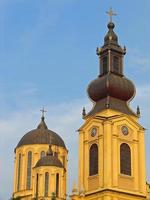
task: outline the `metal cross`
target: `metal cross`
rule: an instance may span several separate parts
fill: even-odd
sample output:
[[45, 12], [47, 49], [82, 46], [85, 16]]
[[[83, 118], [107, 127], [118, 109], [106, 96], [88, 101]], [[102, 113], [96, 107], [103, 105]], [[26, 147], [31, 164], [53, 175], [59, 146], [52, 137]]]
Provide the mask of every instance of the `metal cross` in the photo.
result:
[[112, 7], [110, 7], [109, 11], [105, 12], [110, 16], [110, 22], [112, 22], [112, 17], [117, 15], [117, 14], [113, 12]]
[[44, 117], [44, 114], [47, 112], [44, 108], [44, 106], [42, 110], [40, 110], [42, 113], [42, 117]]

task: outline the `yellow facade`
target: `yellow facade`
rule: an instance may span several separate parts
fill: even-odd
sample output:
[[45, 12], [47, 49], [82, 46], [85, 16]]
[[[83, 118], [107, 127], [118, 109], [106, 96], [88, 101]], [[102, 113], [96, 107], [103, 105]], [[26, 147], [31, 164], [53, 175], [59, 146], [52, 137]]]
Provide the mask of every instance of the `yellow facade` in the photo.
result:
[[[50, 167], [49, 166], [45, 167], [40, 167], [36, 169], [34, 169], [33, 176], [35, 178], [37, 174], [40, 174], [39, 180], [39, 184], [38, 197], [40, 199], [44, 197], [45, 200], [52, 198], [54, 192], [55, 194], [56, 192], [56, 176], [58, 173], [60, 177], [59, 194], [57, 199], [66, 199], [66, 190], [65, 185], [66, 187], [66, 181], [65, 172], [63, 168], [54, 167]], [[45, 183], [45, 179], [44, 174], [48, 172], [50, 175], [49, 179], [50, 179], [49, 189], [47, 197], [45, 197], [44, 190], [45, 192], [45, 187], [44, 189]], [[36, 184], [34, 180], [33, 186], [33, 190], [34, 198], [36, 198]]]
[[[85, 123], [79, 130], [79, 184], [78, 186], [79, 190], [79, 194], [73, 195], [71, 199], [108, 199], [112, 200], [147, 199], [146, 185], [145, 164], [145, 154], [144, 133], [144, 129], [137, 121], [134, 116], [128, 116], [119, 112], [108, 109], [96, 114], [95, 116], [85, 119]], [[131, 150], [131, 176], [125, 175], [120, 173], [120, 146], [122, 143], [126, 143], [130, 146]], [[98, 174], [91, 176], [89, 174], [89, 151], [92, 144], [98, 144]], [[124, 136], [120, 128], [123, 126], [127, 126], [129, 130], [128, 135]], [[93, 138], [91, 135], [91, 131], [93, 128], [97, 128], [97, 134]]]
[[[50, 176], [50, 180], [49, 195], [50, 197], [54, 192], [55, 194], [56, 188], [55, 177], [56, 173], [59, 173], [61, 178], [60, 179], [59, 189], [60, 193], [58, 199], [65, 199], [66, 197], [66, 189], [67, 169], [67, 150], [61, 147], [56, 146], [54, 145], [52, 146], [52, 150], [58, 154], [58, 159], [63, 163], [64, 167], [63, 170], [61, 167], [60, 169], [54, 166], [48, 167], [40, 167], [36, 169], [34, 167], [40, 158], [41, 156], [41, 152], [47, 152], [49, 148], [49, 145], [45, 144], [38, 144], [34, 145], [25, 145], [20, 147], [16, 149], [15, 157], [14, 178], [14, 190], [13, 197], [15, 198], [19, 197], [24, 200], [30, 200], [34, 198], [35, 198], [35, 183], [36, 173], [38, 172], [40, 175], [40, 179], [43, 179], [44, 182], [44, 176], [45, 172], [49, 172]], [[27, 162], [28, 152], [32, 151], [32, 163], [31, 182], [31, 186], [30, 191], [27, 187]], [[23, 155], [22, 156], [21, 163], [21, 168], [20, 185], [19, 192], [17, 187], [18, 181], [18, 168], [19, 154]], [[39, 188], [39, 200], [43, 194], [44, 197], [44, 184], [41, 183], [40, 187]]]

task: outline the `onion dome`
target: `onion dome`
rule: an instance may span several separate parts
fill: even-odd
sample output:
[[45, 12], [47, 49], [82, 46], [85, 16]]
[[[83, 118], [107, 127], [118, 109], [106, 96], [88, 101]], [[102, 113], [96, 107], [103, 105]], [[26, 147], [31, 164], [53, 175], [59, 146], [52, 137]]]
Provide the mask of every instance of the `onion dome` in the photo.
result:
[[24, 145], [42, 144], [49, 144], [58, 146], [62, 147], [66, 149], [65, 143], [64, 142], [62, 138], [56, 133], [51, 130], [48, 129], [44, 119], [44, 116], [42, 116], [41, 121], [37, 128], [37, 129], [32, 130], [24, 135], [19, 142], [16, 148], [17, 148]]
[[118, 38], [114, 31], [113, 30], [115, 26], [116, 25], [112, 22], [110, 22], [107, 26], [109, 30], [104, 39], [104, 43], [105, 45], [112, 44], [118, 45]]
[[63, 168], [63, 166], [61, 162], [58, 158], [57, 156], [54, 156], [50, 145], [49, 147], [49, 151], [48, 149], [47, 155], [41, 158], [40, 159], [37, 163], [36, 162], [35, 168], [45, 166], [53, 166], [61, 168]]
[[114, 31], [115, 25], [112, 21], [112, 16], [113, 16], [117, 15], [110, 9], [111, 10], [110, 11], [106, 13], [110, 15], [110, 21], [107, 26], [109, 30], [104, 38], [104, 43], [102, 47], [97, 47], [97, 54], [99, 58], [100, 68], [100, 72], [97, 78], [90, 83], [87, 90], [89, 98], [94, 102], [94, 105], [92, 110], [85, 116], [83, 116], [84, 118], [91, 115], [95, 114], [105, 109], [112, 109], [126, 114], [131, 115], [137, 116], [138, 115], [129, 108], [129, 103], [133, 98], [135, 95], [135, 89], [134, 84], [130, 80], [125, 77], [124, 73], [123, 60], [125, 53], [126, 55], [126, 50], [125, 46], [123, 49], [119, 44], [118, 41], [118, 37], [116, 33]]
[[124, 77], [118, 76], [112, 73], [110, 73], [104, 76], [100, 77], [99, 77], [90, 83], [88, 87], [88, 94], [91, 100], [95, 102], [107, 97], [107, 96], [116, 98], [124, 101], [128, 101], [134, 97], [135, 93], [135, 88], [132, 82], [126, 78]]

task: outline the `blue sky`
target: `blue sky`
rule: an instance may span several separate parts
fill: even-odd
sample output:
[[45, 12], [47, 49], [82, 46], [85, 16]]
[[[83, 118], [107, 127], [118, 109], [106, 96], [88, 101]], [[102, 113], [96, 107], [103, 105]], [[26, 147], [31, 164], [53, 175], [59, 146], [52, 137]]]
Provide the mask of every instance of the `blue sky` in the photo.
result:
[[[20, 138], [28, 131], [36, 127], [39, 121], [41, 107], [45, 106], [48, 112], [46, 117], [49, 128], [58, 132], [65, 140], [70, 152], [69, 157], [69, 186], [74, 183], [77, 172], [77, 156], [75, 166], [70, 165], [77, 152], [76, 146], [78, 141], [76, 131], [83, 122], [81, 119], [81, 112], [83, 105], [90, 107], [86, 92], [87, 84], [98, 75], [98, 59], [95, 51], [97, 46], [102, 46], [104, 36], [107, 31], [108, 18], [105, 12], [112, 6], [114, 10], [119, 15], [113, 19], [116, 25], [115, 31], [119, 37], [119, 42], [122, 46], [126, 44], [127, 54], [125, 58], [125, 73], [127, 77], [134, 81], [137, 88], [137, 95], [133, 103], [133, 108], [140, 104], [142, 112], [141, 123], [150, 131], [150, 108], [149, 104], [150, 96], [150, 44], [149, 39], [150, 31], [149, 20], [150, 0], [125, 1], [115, 0], [99, 0], [94, 1], [88, 0], [15, 0], [0, 0], [0, 106], [1, 110], [0, 115], [0, 144], [1, 148], [0, 155], [0, 200], [6, 200], [11, 196], [12, 190], [13, 166], [13, 150]], [[150, 148], [150, 140], [149, 131], [146, 132], [147, 172], [147, 177], [150, 182], [150, 159], [148, 155]], [[75, 174], [73, 178], [72, 174]]]

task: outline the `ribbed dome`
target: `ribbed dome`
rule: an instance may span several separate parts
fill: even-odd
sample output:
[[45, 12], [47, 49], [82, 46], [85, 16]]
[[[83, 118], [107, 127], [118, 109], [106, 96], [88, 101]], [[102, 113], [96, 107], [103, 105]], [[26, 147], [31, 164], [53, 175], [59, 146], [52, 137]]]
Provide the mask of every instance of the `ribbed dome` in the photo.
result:
[[50, 144], [58, 146], [65, 148], [66, 148], [65, 144], [61, 137], [56, 133], [51, 130], [48, 129], [46, 124], [45, 123], [44, 118], [43, 116], [40, 123], [37, 128], [37, 129], [32, 130], [23, 136], [21, 140], [19, 142], [16, 148], [17, 148], [24, 145], [41, 144]]
[[36, 163], [35, 168], [43, 166], [53, 166], [61, 168], [63, 168], [63, 166], [61, 162], [56, 156], [54, 156], [50, 155], [52, 156], [48, 155], [43, 157]]
[[91, 99], [95, 102], [107, 97], [108, 96], [112, 97], [125, 101], [127, 101], [133, 98], [135, 93], [135, 88], [132, 82], [124, 77], [110, 73], [104, 76], [100, 77], [99, 77], [90, 83], [88, 87], [88, 94]]

